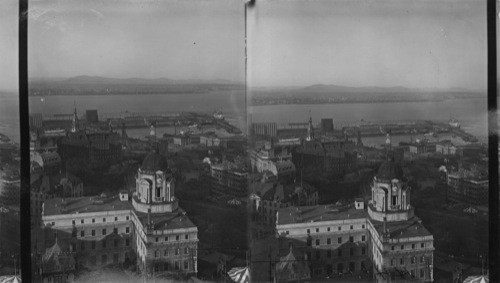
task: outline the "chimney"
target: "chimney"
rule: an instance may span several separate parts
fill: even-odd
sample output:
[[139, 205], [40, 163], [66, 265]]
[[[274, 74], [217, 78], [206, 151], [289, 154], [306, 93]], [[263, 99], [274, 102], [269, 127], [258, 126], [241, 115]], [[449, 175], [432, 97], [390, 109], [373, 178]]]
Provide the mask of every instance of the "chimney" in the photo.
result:
[[387, 221], [385, 216], [383, 219], [383, 233], [384, 235], [387, 231], [386, 223]]
[[151, 223], [151, 208], [148, 208], [148, 220], [147, 225], [149, 226]]

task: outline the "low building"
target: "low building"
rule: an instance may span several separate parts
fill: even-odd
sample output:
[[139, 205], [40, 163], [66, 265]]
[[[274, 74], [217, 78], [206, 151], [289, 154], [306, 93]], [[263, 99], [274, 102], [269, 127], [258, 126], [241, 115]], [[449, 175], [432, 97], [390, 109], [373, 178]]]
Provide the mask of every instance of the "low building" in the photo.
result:
[[203, 145], [209, 147], [219, 147], [221, 144], [221, 140], [218, 136], [213, 133], [207, 133], [200, 136], [200, 145]]
[[32, 170], [36, 171], [36, 168], [41, 168], [42, 172], [46, 174], [52, 174], [60, 171], [61, 167], [61, 158], [57, 152], [44, 152], [30, 151], [30, 161]]
[[451, 141], [443, 141], [436, 144], [436, 152], [445, 155], [455, 155], [457, 152], [457, 147], [452, 144]]
[[264, 224], [274, 226], [276, 222], [276, 214], [279, 209], [282, 208], [294, 206], [309, 206], [318, 204], [318, 190], [314, 187], [306, 183], [301, 183], [285, 184], [277, 182], [273, 183], [256, 183], [252, 184], [250, 189], [252, 192], [250, 195], [250, 201], [251, 211], [259, 215], [259, 220]]
[[247, 196], [248, 192], [248, 172], [244, 165], [234, 163], [229, 161], [225, 161], [220, 163], [210, 164], [211, 185], [212, 193], [223, 195], [227, 195], [237, 197], [242, 197]]
[[447, 182], [448, 186], [447, 193], [447, 199], [452, 202], [459, 203], [463, 203], [473, 205], [479, 205], [488, 203], [489, 180], [487, 172], [480, 172], [476, 169], [469, 170], [461, 168], [461, 169], [447, 173]]

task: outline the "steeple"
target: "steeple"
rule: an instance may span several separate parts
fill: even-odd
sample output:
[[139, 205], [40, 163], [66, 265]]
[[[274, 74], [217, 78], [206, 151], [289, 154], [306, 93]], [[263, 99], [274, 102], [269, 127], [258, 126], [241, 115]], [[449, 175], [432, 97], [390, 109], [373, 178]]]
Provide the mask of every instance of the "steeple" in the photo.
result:
[[78, 119], [76, 106], [76, 102], [74, 100], [74, 110], [72, 123], [72, 127], [71, 132], [75, 133], [76, 132], [79, 130], [79, 123]]
[[312, 141], [314, 138], [314, 131], [312, 121], [311, 111], [309, 110], [310, 117], [309, 120], [308, 131], [308, 135], [306, 139], [308, 141]]

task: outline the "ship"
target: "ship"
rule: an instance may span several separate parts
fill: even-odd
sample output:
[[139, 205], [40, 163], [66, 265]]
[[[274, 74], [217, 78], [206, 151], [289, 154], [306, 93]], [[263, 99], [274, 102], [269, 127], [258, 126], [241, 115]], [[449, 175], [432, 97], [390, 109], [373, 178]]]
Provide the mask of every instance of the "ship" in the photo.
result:
[[220, 120], [224, 120], [224, 116], [220, 110], [216, 110], [215, 112], [214, 110], [213, 116], [215, 119]]
[[459, 123], [456, 119], [452, 118], [451, 120], [450, 118], [449, 125], [452, 127], [456, 128], [460, 128], [460, 124]]

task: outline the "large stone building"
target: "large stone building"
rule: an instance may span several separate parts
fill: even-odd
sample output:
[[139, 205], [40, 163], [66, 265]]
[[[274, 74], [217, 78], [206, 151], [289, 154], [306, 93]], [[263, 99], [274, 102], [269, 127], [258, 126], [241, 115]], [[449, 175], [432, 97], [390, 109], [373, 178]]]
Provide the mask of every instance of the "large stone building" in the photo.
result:
[[212, 193], [218, 195], [222, 195], [236, 197], [244, 197], [248, 195], [248, 191], [249, 177], [248, 172], [246, 168], [243, 164], [239, 164], [232, 162], [226, 161], [218, 163], [211, 163], [210, 167], [211, 185]]
[[410, 280], [422, 282], [431, 282], [433, 278], [433, 237], [422, 224], [420, 219], [414, 215], [414, 210], [410, 203], [410, 191], [400, 166], [393, 162], [386, 162], [380, 168], [371, 185], [372, 198], [366, 207], [363, 199], [357, 199], [353, 205], [345, 206], [327, 205], [283, 208], [278, 211], [276, 225], [276, 229], [279, 236], [304, 253], [310, 267], [313, 277], [321, 277], [337, 273], [352, 273], [358, 276], [373, 276], [377, 282], [404, 282]]
[[69, 252], [73, 253], [78, 264], [78, 268], [95, 269], [110, 264], [137, 263], [138, 270], [147, 275], [160, 274], [195, 274], [197, 270], [197, 247], [198, 243], [197, 228], [178, 205], [178, 200], [175, 196], [175, 181], [164, 157], [156, 151], [147, 155], [136, 175], [136, 188], [129, 200], [129, 192], [122, 192], [118, 195], [109, 197], [104, 196], [69, 198], [58, 198], [46, 200], [43, 206], [42, 220], [46, 236], [46, 246], [51, 246], [56, 240], [60, 242], [69, 242]]
[[473, 205], [479, 205], [488, 203], [488, 197], [489, 181], [486, 168], [482, 173], [476, 166], [468, 170], [463, 168], [451, 172], [447, 172], [447, 182], [448, 186], [447, 191], [447, 199], [452, 202]]

